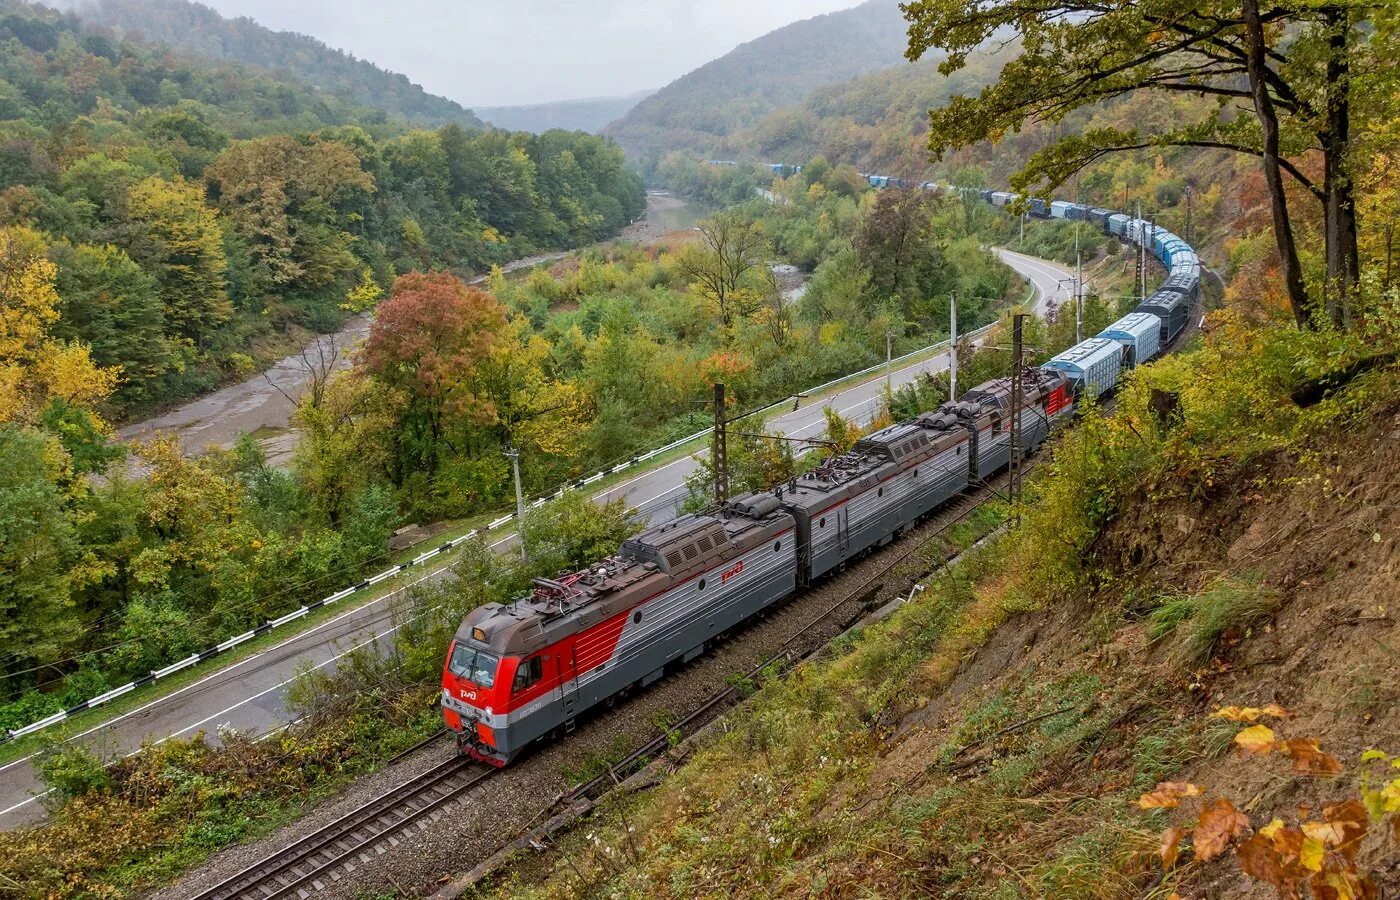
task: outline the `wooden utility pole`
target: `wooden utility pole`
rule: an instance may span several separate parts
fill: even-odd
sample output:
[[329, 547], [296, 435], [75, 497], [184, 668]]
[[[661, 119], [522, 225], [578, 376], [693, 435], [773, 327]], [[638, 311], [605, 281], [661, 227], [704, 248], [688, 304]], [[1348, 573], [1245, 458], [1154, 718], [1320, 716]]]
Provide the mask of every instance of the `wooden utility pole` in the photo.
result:
[[714, 383], [714, 411], [715, 419], [713, 439], [712, 461], [714, 466], [714, 486], [716, 503], [721, 506], [726, 500], [730, 489], [727, 459], [727, 442], [725, 410], [726, 397], [724, 383]]
[[958, 347], [958, 335], [956, 293], [954, 290], [950, 295], [950, 393], [949, 400], [954, 403], [957, 399]]
[[1192, 188], [1189, 184], [1185, 186], [1185, 231], [1184, 238], [1186, 243], [1190, 246], [1192, 239]]
[[1021, 496], [1021, 467], [1023, 451], [1022, 435], [1023, 419], [1022, 413], [1024, 386], [1022, 369], [1023, 351], [1023, 331], [1026, 314], [1018, 313], [1013, 316], [1010, 434], [1009, 482], [1008, 489], [1012, 510], [1013, 520], [1018, 521]]

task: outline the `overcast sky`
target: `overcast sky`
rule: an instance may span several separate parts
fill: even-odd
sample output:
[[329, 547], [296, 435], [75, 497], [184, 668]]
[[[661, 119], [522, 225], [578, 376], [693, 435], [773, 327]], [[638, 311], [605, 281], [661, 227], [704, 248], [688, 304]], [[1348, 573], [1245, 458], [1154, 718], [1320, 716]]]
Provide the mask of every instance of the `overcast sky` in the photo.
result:
[[408, 76], [429, 90], [473, 107], [522, 104], [586, 97], [619, 95], [661, 86], [742, 43], [790, 22], [857, 5], [857, 0], [505, 0], [201, 0], [229, 17], [245, 15], [272, 29], [298, 31]]

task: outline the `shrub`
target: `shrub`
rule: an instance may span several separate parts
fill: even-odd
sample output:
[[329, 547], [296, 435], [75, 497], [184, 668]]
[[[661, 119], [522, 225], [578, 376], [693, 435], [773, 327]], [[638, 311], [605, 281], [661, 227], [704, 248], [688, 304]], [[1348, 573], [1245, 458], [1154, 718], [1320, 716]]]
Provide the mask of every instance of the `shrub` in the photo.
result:
[[1199, 666], [1209, 661], [1215, 653], [1222, 639], [1232, 632], [1242, 635], [1249, 629], [1271, 617], [1281, 601], [1278, 592], [1255, 581], [1223, 577], [1200, 594], [1171, 597], [1149, 615], [1148, 637], [1157, 642], [1171, 636], [1171, 657], [1178, 664], [1189, 667]]
[[60, 801], [95, 793], [104, 793], [112, 789], [113, 781], [102, 761], [86, 746], [73, 744], [50, 744], [37, 758], [36, 767], [43, 782], [54, 791]]

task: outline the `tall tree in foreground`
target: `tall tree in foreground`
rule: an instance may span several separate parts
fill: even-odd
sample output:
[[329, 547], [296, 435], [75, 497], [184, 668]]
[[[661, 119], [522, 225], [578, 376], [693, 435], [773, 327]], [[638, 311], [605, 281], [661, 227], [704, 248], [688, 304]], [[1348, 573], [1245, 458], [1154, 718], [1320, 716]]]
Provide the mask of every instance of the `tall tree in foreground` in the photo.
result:
[[[1359, 275], [1351, 130], [1352, 98], [1363, 93], [1358, 82], [1383, 70], [1374, 64], [1379, 52], [1374, 18], [1391, 15], [1384, 5], [1361, 0], [1269, 2], [1254, 0], [1154, 0], [1107, 4], [1084, 0], [913, 0], [902, 6], [910, 23], [909, 59], [917, 59], [934, 47], [948, 52], [939, 69], [946, 75], [965, 67], [971, 50], [1012, 29], [1020, 33], [1023, 50], [977, 98], [957, 96], [946, 107], [931, 111], [930, 149], [936, 154], [985, 140], [994, 140], [1029, 123], [1060, 121], [1077, 109], [1143, 90], [1202, 97], [1198, 119], [1158, 133], [1104, 127], [1066, 137], [1034, 156], [1012, 182], [1019, 190], [1043, 181], [1052, 189], [1106, 153], [1159, 146], [1186, 146], [1229, 150], [1261, 158], [1274, 212], [1275, 232], [1290, 303], [1299, 326], [1315, 324], [1318, 312], [1306, 292], [1295, 238], [1290, 227], [1285, 176], [1323, 204], [1326, 246], [1325, 315], [1340, 326]], [[1320, 185], [1292, 160], [1311, 151], [1322, 155], [1324, 176]]]

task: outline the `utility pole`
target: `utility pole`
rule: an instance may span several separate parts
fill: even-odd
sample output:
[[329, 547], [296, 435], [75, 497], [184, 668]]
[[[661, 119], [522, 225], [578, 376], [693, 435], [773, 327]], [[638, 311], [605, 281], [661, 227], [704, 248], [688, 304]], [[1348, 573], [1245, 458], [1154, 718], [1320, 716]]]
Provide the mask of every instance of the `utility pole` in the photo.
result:
[[887, 393], [892, 391], [892, 339], [893, 333], [888, 326], [885, 331], [886, 349], [886, 387]]
[[1022, 213], [1020, 220], [1020, 228], [1019, 247], [1024, 248], [1024, 228], [1027, 215], [1026, 213]]
[[712, 458], [714, 469], [714, 486], [717, 505], [721, 505], [726, 501], [729, 491], [729, 474], [727, 462], [727, 441], [725, 411], [725, 385], [721, 383], [714, 383], [714, 407], [715, 419]]
[[1009, 478], [1008, 488], [1014, 522], [1019, 522], [1019, 514], [1021, 495], [1022, 430], [1023, 424], [1022, 410], [1024, 389], [1022, 368], [1023, 350], [1023, 330], [1026, 313], [1016, 313], [1013, 319], [1010, 443]]
[[949, 401], [957, 401], [958, 347], [958, 334], [956, 296], [956, 291], [950, 293], [950, 392]]
[[1185, 188], [1185, 241], [1189, 246], [1192, 240], [1191, 236], [1192, 228], [1192, 187], [1188, 183]]
[[1082, 253], [1076, 248], [1076, 257], [1075, 294], [1074, 300], [1075, 306], [1075, 329], [1076, 343], [1082, 342], [1083, 306], [1082, 275]]
[[513, 471], [517, 510], [517, 527], [522, 559], [526, 559], [526, 552], [523, 527], [525, 512], [519, 465], [520, 451], [515, 447], [510, 445], [505, 452], [511, 462]]
[[1138, 295], [1138, 302], [1145, 301], [1145, 269], [1143, 257], [1143, 234], [1141, 220], [1141, 203], [1139, 202], [1136, 209], [1135, 220], [1137, 224], [1137, 236], [1135, 261], [1136, 265], [1135, 276], [1135, 291]]

